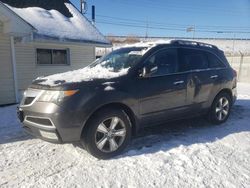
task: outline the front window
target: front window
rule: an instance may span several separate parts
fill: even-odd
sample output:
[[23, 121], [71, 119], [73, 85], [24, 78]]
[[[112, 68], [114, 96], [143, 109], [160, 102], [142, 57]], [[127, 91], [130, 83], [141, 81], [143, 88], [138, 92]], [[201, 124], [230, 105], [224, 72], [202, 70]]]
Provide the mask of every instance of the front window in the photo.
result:
[[147, 49], [148, 48], [138, 47], [135, 47], [131, 48], [124, 48], [116, 50], [105, 56], [96, 61], [92, 64], [89, 66], [92, 68], [97, 66], [101, 66], [102, 68], [106, 68], [112, 71], [113, 72], [118, 72], [122, 70], [123, 69], [128, 69], [134, 66], [140, 59], [143, 55]]

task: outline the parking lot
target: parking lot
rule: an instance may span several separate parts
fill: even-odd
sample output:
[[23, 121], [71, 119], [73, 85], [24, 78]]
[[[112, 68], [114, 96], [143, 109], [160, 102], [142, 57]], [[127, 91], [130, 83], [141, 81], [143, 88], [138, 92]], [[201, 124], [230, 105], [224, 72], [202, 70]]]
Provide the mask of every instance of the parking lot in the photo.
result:
[[227, 122], [220, 126], [215, 126], [208, 124], [205, 120], [201, 118], [185, 121], [175, 122], [141, 131], [138, 137], [134, 138], [131, 144], [122, 155], [110, 160], [98, 160], [90, 155], [77, 144], [68, 144], [58, 145], [49, 143], [32, 137], [23, 132], [21, 126], [16, 117], [16, 106], [0, 107], [0, 187], [114, 187], [187, 187], [250, 187], [250, 99], [250, 85], [246, 84], [239, 84], [239, 95], [238, 100], [233, 108], [231, 116]]

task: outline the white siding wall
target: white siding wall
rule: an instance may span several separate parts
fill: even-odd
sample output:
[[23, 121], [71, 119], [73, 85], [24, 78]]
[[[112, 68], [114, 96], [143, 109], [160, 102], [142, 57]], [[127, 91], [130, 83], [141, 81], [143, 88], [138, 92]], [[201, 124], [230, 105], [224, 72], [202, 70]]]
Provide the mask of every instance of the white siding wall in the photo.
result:
[[0, 20], [0, 33], [2, 33], [3, 29], [3, 24]]
[[[70, 70], [78, 69], [86, 66], [92, 62], [95, 58], [95, 54], [94, 49], [96, 49], [92, 46], [68, 45], [64, 44], [30, 43], [15, 43], [16, 53], [17, 66], [18, 88], [20, 92], [21, 92], [27, 88], [36, 77], [43, 76], [64, 72]], [[60, 49], [69, 49], [70, 53], [70, 65], [37, 65], [36, 60], [36, 48]]]
[[[11, 56], [10, 37], [8, 36], [6, 36], [0, 33], [0, 105], [3, 104], [15, 103], [15, 96], [14, 87], [13, 74]], [[1, 27], [0, 30], [1, 32]]]

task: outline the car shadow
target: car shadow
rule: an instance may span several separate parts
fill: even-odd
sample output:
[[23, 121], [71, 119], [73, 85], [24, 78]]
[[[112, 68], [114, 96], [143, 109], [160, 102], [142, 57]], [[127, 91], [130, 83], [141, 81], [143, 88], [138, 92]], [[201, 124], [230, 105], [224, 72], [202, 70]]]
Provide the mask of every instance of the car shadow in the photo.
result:
[[197, 118], [178, 121], [172, 122], [162, 125], [146, 128], [140, 131], [136, 138], [132, 140], [131, 144], [122, 155], [115, 158], [117, 159], [122, 158], [130, 156], [136, 156], [146, 154], [155, 153], [161, 151], [167, 151], [174, 148], [178, 147], [182, 145], [186, 146], [194, 144], [205, 143], [211, 143], [217, 140], [219, 140], [231, 134], [243, 132], [250, 131], [250, 100], [238, 100], [236, 104], [232, 108], [231, 114], [227, 122], [221, 125], [213, 125], [207, 122], [205, 118]]

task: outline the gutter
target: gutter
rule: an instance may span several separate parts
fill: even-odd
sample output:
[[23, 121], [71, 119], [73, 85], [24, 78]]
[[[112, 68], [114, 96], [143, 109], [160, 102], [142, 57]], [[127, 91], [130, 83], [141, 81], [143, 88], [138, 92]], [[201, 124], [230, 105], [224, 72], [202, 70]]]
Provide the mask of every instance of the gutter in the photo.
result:
[[18, 103], [19, 103], [18, 85], [17, 78], [16, 62], [16, 55], [15, 51], [14, 38], [13, 36], [10, 36], [11, 44], [11, 56], [12, 62], [13, 76], [14, 84], [15, 98], [15, 102]]

